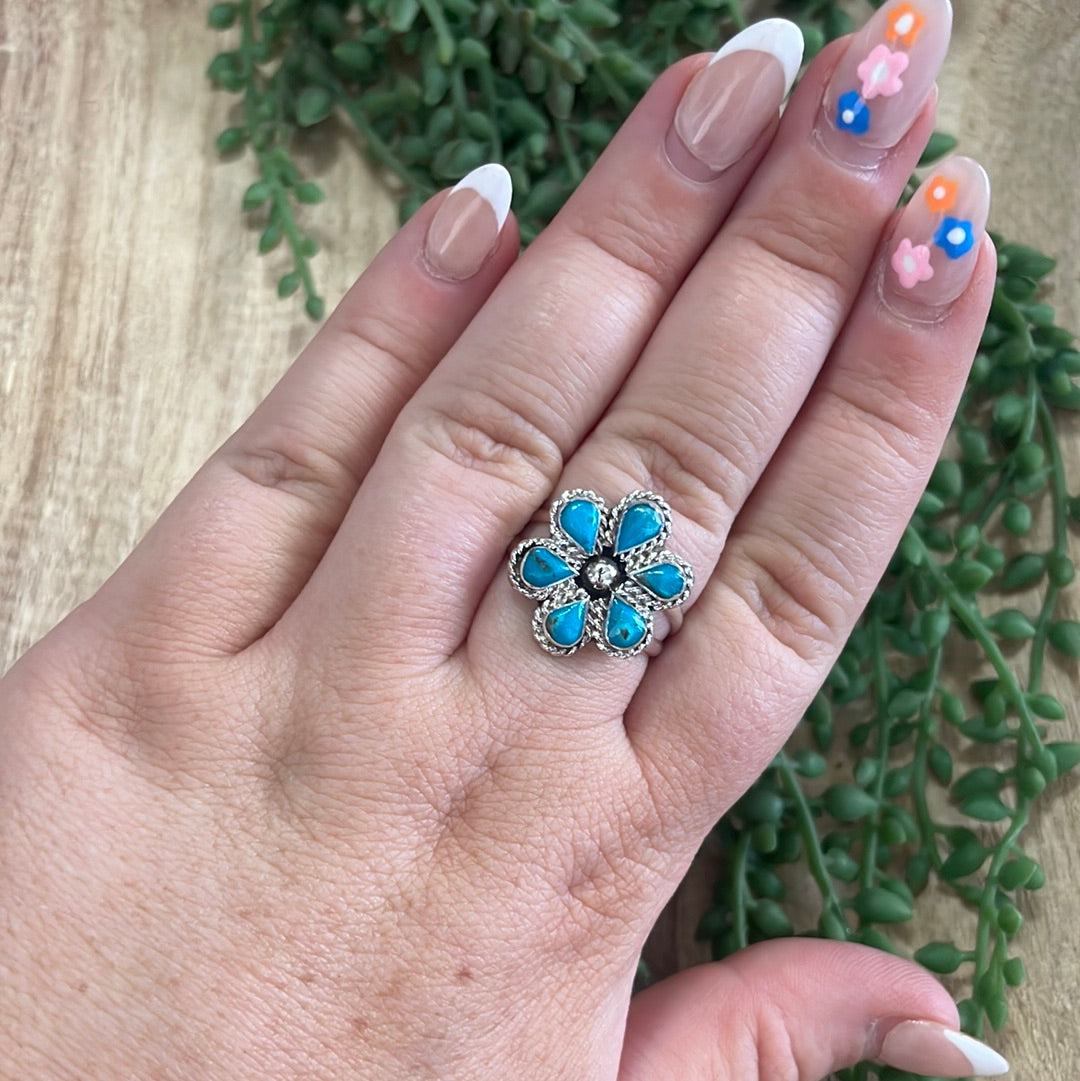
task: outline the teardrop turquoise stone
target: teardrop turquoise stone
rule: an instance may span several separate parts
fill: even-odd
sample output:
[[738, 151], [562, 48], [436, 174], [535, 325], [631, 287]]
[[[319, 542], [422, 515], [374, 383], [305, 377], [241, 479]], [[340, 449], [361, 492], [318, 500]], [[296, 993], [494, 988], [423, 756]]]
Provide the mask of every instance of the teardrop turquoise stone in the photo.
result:
[[675, 564], [665, 563], [648, 568], [637, 573], [634, 577], [657, 597], [662, 599], [669, 600], [679, 594], [685, 586], [685, 580], [681, 571]]
[[545, 631], [553, 643], [564, 648], [569, 648], [577, 644], [581, 639], [585, 631], [586, 605], [585, 600], [581, 600], [555, 609], [547, 615], [544, 624]]
[[659, 536], [663, 528], [663, 518], [659, 510], [649, 503], [639, 503], [631, 506], [624, 512], [618, 527], [614, 552], [619, 553], [638, 547]]
[[521, 577], [532, 588], [542, 588], [557, 583], [573, 576], [574, 572], [563, 559], [544, 547], [535, 547], [528, 552], [521, 565]]
[[589, 555], [594, 554], [600, 523], [600, 512], [597, 506], [585, 499], [577, 499], [569, 502], [562, 508], [559, 517], [559, 523], [564, 532]]
[[617, 597], [613, 597], [608, 612], [605, 629], [605, 637], [611, 646], [618, 649], [631, 649], [641, 642], [647, 631], [647, 624], [644, 618], [632, 607]]

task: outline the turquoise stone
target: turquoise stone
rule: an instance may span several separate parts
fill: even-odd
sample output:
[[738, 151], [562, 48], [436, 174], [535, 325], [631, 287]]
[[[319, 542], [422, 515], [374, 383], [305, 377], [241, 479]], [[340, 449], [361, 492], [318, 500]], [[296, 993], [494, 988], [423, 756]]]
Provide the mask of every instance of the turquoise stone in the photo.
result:
[[600, 523], [600, 512], [597, 506], [585, 499], [578, 499], [568, 502], [562, 509], [559, 516], [559, 523], [564, 532], [589, 555], [592, 555], [595, 549]]
[[548, 614], [544, 622], [544, 629], [551, 641], [560, 647], [569, 648], [577, 644], [584, 635], [587, 603], [583, 599], [555, 609]]
[[639, 644], [647, 633], [647, 624], [645, 619], [632, 607], [617, 597], [612, 597], [605, 626], [605, 636], [608, 643], [614, 648], [626, 650], [631, 649]]
[[614, 551], [618, 554], [640, 546], [658, 537], [662, 531], [664, 523], [663, 517], [658, 509], [649, 503], [639, 503], [631, 506], [624, 512], [618, 527]]
[[563, 559], [544, 547], [535, 547], [528, 552], [521, 565], [521, 577], [532, 588], [543, 588], [573, 577], [574, 572]]
[[685, 581], [682, 572], [675, 564], [665, 563], [647, 568], [637, 573], [634, 577], [658, 598], [669, 600], [678, 595], [684, 589]]

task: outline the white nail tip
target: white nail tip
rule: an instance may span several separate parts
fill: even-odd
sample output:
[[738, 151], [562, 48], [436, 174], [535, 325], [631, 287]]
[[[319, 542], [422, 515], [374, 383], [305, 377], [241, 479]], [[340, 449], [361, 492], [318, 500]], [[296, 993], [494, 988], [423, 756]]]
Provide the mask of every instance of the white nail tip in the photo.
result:
[[789, 20], [778, 18], [769, 18], [750, 25], [725, 44], [713, 57], [710, 64], [739, 51], [761, 51], [774, 56], [782, 66], [785, 79], [785, 97], [793, 84], [801, 66], [804, 50], [804, 41], [802, 33], [798, 26]]
[[488, 163], [474, 169], [458, 182], [452, 190], [470, 189], [476, 192], [489, 203], [495, 214], [499, 231], [503, 227], [509, 212], [512, 196], [512, 182], [509, 172], [499, 163]]
[[964, 1033], [945, 1029], [942, 1034], [970, 1061], [973, 1074], [980, 1077], [995, 1077], [1007, 1073], [1010, 1068], [1008, 1062], [999, 1054], [988, 1046]]

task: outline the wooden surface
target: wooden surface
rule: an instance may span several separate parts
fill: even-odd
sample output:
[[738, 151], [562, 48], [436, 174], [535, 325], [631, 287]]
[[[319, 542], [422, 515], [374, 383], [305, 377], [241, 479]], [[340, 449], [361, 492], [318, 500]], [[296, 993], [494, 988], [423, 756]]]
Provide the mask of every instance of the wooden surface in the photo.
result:
[[[270, 286], [284, 268], [274, 256], [260, 262], [237, 203], [249, 177], [245, 166], [217, 164], [211, 141], [225, 121], [229, 100], [210, 91], [201, 74], [219, 39], [205, 28], [203, 0], [0, 0], [0, 440], [0, 670], [102, 582], [187, 478], [266, 392], [312, 330], [294, 304], [277, 302]], [[996, 187], [992, 226], [1064, 259], [1052, 299], [1070, 326], [1080, 326], [1080, 222], [1075, 195], [1080, 169], [1080, 8], [1074, 0], [957, 0], [956, 43], [942, 82], [942, 126], [961, 136], [963, 149], [986, 163]], [[1046, 865], [1048, 887], [1031, 900], [1019, 944], [1031, 974], [1031, 986], [1013, 996], [1012, 1022], [1000, 1042], [1021, 1081], [1075, 1077], [1080, 1056], [1080, 864], [1074, 825], [1080, 812], [1080, 789], [1074, 784], [1050, 802], [1030, 833], [1031, 847]], [[316, 163], [331, 200], [309, 216], [325, 249], [316, 269], [332, 304], [395, 228], [393, 202], [344, 145]], [[690, 887], [679, 902], [678, 935], [658, 951], [685, 961], [700, 957], [687, 935], [701, 911], [701, 890]], [[1072, 739], [1080, 732], [1080, 695], [1068, 675], [1056, 670], [1050, 684], [1070, 705]], [[1074, 491], [1080, 487], [1080, 431], [1068, 436]], [[1080, 617], [1076, 588], [1067, 600], [1072, 618]]]

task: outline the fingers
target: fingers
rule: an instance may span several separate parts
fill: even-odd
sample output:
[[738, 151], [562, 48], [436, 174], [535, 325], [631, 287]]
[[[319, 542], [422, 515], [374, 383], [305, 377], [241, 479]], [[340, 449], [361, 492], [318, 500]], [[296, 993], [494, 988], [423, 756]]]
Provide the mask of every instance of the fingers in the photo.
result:
[[501, 166], [485, 166], [471, 174], [453, 192], [434, 197], [384, 248], [301, 355], [244, 425], [223, 445], [188, 484], [94, 603], [121, 619], [140, 611], [149, 624], [169, 627], [171, 643], [215, 652], [240, 650], [262, 634], [300, 591], [336, 530], [398, 411], [460, 334], [514, 260], [518, 249], [516, 227], [503, 228], [510, 200], [510, 179]]
[[871, 948], [851, 944], [809, 940], [763, 942], [723, 961], [684, 971], [645, 990], [631, 1001], [618, 1081], [776, 1081], [820, 1081], [831, 1073], [872, 1058], [898, 1069], [945, 1078], [1000, 1075], [1009, 1065], [989, 1047], [959, 1032], [956, 1007], [942, 986], [919, 966]]
[[[878, 245], [880, 233], [914, 167], [932, 127], [932, 109], [925, 99], [949, 37], [948, 4], [942, 0], [923, 7], [937, 18], [926, 25], [911, 53], [910, 81], [891, 98], [890, 131], [869, 130], [877, 142], [896, 140], [871, 169], [866, 163], [867, 147], [856, 145], [857, 166], [823, 150], [818, 132], [825, 127], [836, 134], [830, 96], [852, 53], [873, 52], [870, 42], [886, 40], [893, 5], [882, 10], [853, 42], [841, 43], [807, 74], [789, 106], [774, 144], [726, 223], [682, 286], [619, 395], [561, 476], [558, 489], [588, 489], [614, 497], [642, 488], [662, 495], [674, 510], [671, 550], [691, 562], [699, 584], [708, 580], [731, 524], [800, 409], [850, 311]], [[492, 650], [492, 670], [502, 670], [523, 647], [507, 625], [507, 603], [499, 582], [478, 615], [472, 640], [480, 655]], [[626, 702], [645, 664], [644, 660], [615, 669], [595, 660], [576, 667], [569, 690], [577, 694], [577, 677], [591, 685], [600, 679]], [[857, 144], [861, 137], [841, 132]]]
[[[886, 567], [941, 449], [982, 330], [993, 287], [994, 255], [988, 240], [954, 261], [935, 247], [944, 296], [956, 288], [950, 273], [965, 272], [971, 281], [958, 301], [945, 309], [912, 299], [891, 264], [903, 237], [928, 238], [913, 229], [923, 221], [928, 181], [882, 246], [878, 263], [835, 350], [798, 417], [734, 525], [712, 579], [678, 635], [652, 663], [627, 716], [627, 728], [672, 827], [687, 843], [700, 837], [771, 759], [820, 685]], [[989, 192], [984, 172], [973, 162], [956, 162], [951, 174], [962, 179], [969, 220], [981, 236]]]
[[[657, 81], [557, 218], [529, 250], [403, 414], [339, 536], [296, 609], [296, 626], [308, 627], [310, 613], [333, 605], [346, 614], [364, 609], [365, 626], [350, 625], [350, 638], [367, 635], [400, 652], [402, 647], [445, 656], [459, 644], [508, 542], [544, 499], [568, 455], [591, 428], [642, 349], [661, 314], [732, 205], [774, 130], [778, 107], [798, 63], [790, 44], [799, 31], [782, 20], [785, 57], [737, 48], [704, 70], [701, 56], [676, 65]], [[350, 587], [363, 537], [393, 537], [396, 559], [385, 564], [378, 581]], [[405, 594], [425, 633], [401, 642], [402, 628], [369, 618]], [[674, 118], [684, 90], [691, 109]]]

